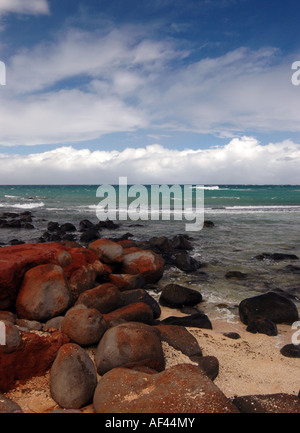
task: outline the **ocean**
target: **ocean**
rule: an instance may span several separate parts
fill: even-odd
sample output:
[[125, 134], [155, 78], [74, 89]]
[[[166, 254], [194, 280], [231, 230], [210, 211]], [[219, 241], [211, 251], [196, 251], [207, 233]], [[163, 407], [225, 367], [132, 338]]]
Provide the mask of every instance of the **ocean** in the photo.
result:
[[[300, 262], [289, 258], [278, 261], [269, 259], [259, 260], [255, 257], [264, 253], [279, 253], [300, 256], [300, 186], [292, 185], [206, 185], [203, 190], [204, 196], [204, 219], [213, 222], [213, 227], [204, 227], [201, 231], [185, 232], [185, 221], [170, 220], [116, 221], [121, 226], [116, 230], [104, 229], [101, 233], [103, 237], [119, 237], [128, 232], [132, 234], [132, 239], [146, 240], [154, 236], [166, 236], [170, 238], [178, 234], [188, 234], [194, 247], [190, 254], [202, 264], [200, 269], [189, 274], [176, 268], [168, 269], [152, 294], [158, 298], [160, 288], [167, 283], [175, 282], [200, 291], [204, 300], [199, 307], [212, 318], [233, 321], [238, 319], [238, 303], [245, 298], [274, 290], [291, 298], [300, 309]], [[32, 212], [34, 230], [5, 228], [0, 228], [0, 240], [3, 245], [9, 245], [13, 238], [26, 242], [38, 242], [39, 237], [45, 232], [48, 221], [55, 221], [60, 223], [71, 222], [78, 228], [80, 220], [87, 219], [97, 224], [96, 208], [100, 201], [96, 194], [98, 185], [68, 185], [34, 186], [13, 185], [0, 187], [0, 213], [11, 212], [21, 213], [28, 210]], [[244, 278], [229, 278], [225, 275], [230, 271], [238, 271], [244, 274]]]

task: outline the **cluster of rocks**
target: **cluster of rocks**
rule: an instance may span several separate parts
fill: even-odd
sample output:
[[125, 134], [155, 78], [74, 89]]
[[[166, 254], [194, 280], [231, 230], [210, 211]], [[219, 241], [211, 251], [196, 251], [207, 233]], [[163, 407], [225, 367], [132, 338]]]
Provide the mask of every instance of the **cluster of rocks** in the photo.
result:
[[[219, 360], [212, 356], [203, 356], [201, 347], [186, 327], [213, 329], [209, 317], [197, 307], [202, 301], [202, 295], [198, 291], [175, 284], [168, 284], [163, 287], [158, 302], [149, 293], [146, 288], [158, 282], [163, 275], [166, 264], [173, 260], [172, 256], [191, 250], [190, 241], [184, 236], [180, 235], [170, 240], [164, 237], [154, 238], [144, 243], [127, 240], [116, 241], [100, 238], [92, 241], [86, 248], [72, 242], [59, 243], [55, 242], [19, 245], [0, 248], [0, 319], [5, 328], [6, 343], [0, 346], [0, 392], [5, 393], [14, 386], [16, 380], [22, 381], [50, 370], [50, 390], [52, 398], [62, 409], [79, 410], [92, 402], [95, 413], [120, 412], [197, 413], [201, 412], [234, 413], [246, 411], [248, 400], [231, 400], [213, 383], [219, 372]], [[298, 320], [298, 311], [292, 301], [273, 293], [269, 293], [242, 301], [239, 307], [241, 320], [259, 332], [262, 322], [291, 323]], [[182, 364], [166, 369], [163, 341], [192, 359], [193, 364]], [[182, 317], [172, 316], [160, 321], [161, 306], [177, 309], [183, 307], [188, 314]], [[281, 394], [282, 405], [300, 413], [299, 398]], [[0, 395], [0, 412], [17, 412], [21, 409]], [[260, 400], [256, 407], [267, 407]], [[52, 224], [53, 232], [62, 228]], [[264, 396], [268, 401], [275, 396]], [[239, 336], [227, 335], [232, 339]]]

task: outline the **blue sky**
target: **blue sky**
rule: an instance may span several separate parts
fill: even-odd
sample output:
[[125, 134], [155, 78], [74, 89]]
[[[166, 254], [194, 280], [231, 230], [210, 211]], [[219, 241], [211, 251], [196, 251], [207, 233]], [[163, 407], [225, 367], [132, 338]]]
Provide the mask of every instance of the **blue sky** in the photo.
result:
[[291, 84], [292, 63], [300, 59], [299, 27], [300, 5], [297, 0], [185, 0], [0, 0], [0, 59], [6, 66], [6, 86], [0, 86], [0, 154], [1, 164], [0, 183], [117, 183], [119, 176], [128, 176], [129, 181], [143, 183], [294, 183], [299, 184], [300, 142], [300, 87]]

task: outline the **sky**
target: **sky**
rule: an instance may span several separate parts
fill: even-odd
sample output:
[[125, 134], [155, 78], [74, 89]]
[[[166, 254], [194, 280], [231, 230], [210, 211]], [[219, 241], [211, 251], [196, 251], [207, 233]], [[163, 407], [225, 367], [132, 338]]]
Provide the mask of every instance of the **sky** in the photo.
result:
[[0, 161], [0, 184], [117, 184], [119, 177], [127, 176], [129, 183], [149, 184], [153, 183], [222, 184], [300, 184], [300, 53], [299, 25], [300, 5], [298, 0], [91, 0], [0, 0]]

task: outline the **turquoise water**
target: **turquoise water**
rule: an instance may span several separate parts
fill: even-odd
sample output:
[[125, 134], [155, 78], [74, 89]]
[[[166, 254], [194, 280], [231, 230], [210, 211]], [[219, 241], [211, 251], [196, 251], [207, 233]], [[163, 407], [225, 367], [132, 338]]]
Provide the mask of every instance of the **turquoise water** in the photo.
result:
[[[188, 274], [174, 268], [167, 271], [159, 284], [161, 286], [171, 281], [181, 283], [200, 291], [204, 300], [200, 307], [210, 315], [231, 320], [237, 317], [237, 305], [242, 299], [271, 290], [283, 290], [288, 296], [292, 297], [300, 308], [300, 275], [285, 270], [288, 265], [300, 266], [299, 260], [294, 261], [286, 260], [282, 262], [260, 261], [253, 258], [261, 253], [283, 253], [294, 254], [300, 257], [300, 186], [285, 185], [281, 186], [231, 185], [212, 185], [204, 187], [204, 219], [214, 221], [214, 227], [195, 232], [188, 232], [195, 249], [190, 253], [204, 265], [199, 271]], [[62, 186], [13, 186], [0, 186], [0, 212], [21, 212], [28, 209], [33, 213], [35, 230], [12, 229], [0, 229], [0, 242], [7, 243], [15, 237], [26, 242], [36, 242], [45, 229], [48, 221], [71, 222], [77, 227], [80, 221], [85, 218], [97, 223], [96, 207], [100, 201], [96, 196], [98, 185]], [[102, 231], [103, 237], [114, 237], [130, 232], [134, 239], [142, 240], [161, 235], [171, 237], [179, 233], [185, 233], [185, 221], [154, 221], [149, 219], [141, 222], [139, 227], [131, 227], [136, 221], [121, 221], [120, 229], [111, 232], [107, 230]], [[237, 270], [247, 274], [244, 280], [228, 280], [224, 275], [230, 270]]]

